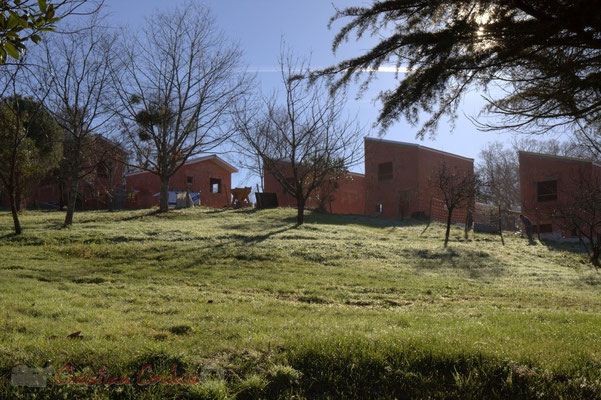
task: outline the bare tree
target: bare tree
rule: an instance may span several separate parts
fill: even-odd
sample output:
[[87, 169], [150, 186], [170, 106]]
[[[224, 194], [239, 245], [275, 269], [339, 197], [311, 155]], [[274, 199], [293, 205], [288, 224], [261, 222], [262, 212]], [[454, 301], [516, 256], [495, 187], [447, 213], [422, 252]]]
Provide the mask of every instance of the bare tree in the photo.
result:
[[123, 68], [112, 76], [119, 105], [116, 109], [124, 136], [138, 163], [134, 166], [157, 174], [160, 179], [160, 212], [168, 211], [169, 180], [190, 157], [212, 151], [221, 145], [230, 137], [232, 130], [228, 121], [233, 105], [245, 96], [251, 81], [243, 70], [241, 63], [242, 54], [237, 45], [228, 41], [217, 28], [213, 17], [207, 8], [196, 3], [188, 2], [182, 7], [169, 12], [155, 14], [148, 22], [140, 38], [133, 35], [131, 43], [123, 45], [119, 62]]
[[565, 230], [572, 232], [578, 236], [586, 248], [591, 262], [597, 269], [600, 265], [601, 249], [601, 175], [580, 170], [575, 178], [572, 186], [569, 192], [569, 202], [559, 207], [554, 211], [553, 216]]
[[96, 164], [101, 161], [103, 148], [98, 146], [98, 134], [107, 132], [111, 118], [111, 110], [107, 105], [110, 98], [109, 87], [110, 74], [109, 61], [114, 55], [115, 35], [103, 28], [97, 15], [92, 15], [89, 20], [70, 28], [71, 33], [54, 37], [46, 42], [41, 56], [34, 74], [34, 84], [39, 86], [45, 95], [44, 101], [48, 109], [52, 111], [56, 120], [64, 131], [65, 157], [62, 164], [67, 172], [69, 190], [64, 225], [71, 225], [76, 205], [80, 181], [95, 171]]
[[471, 172], [464, 171], [457, 168], [452, 168], [443, 161], [434, 172], [431, 178], [431, 185], [436, 188], [442, 193], [445, 206], [447, 210], [447, 220], [444, 247], [447, 247], [450, 233], [450, 228], [452, 221], [452, 215], [455, 209], [462, 207], [470, 207], [475, 197], [476, 179], [475, 175]]
[[250, 160], [259, 160], [259, 164], [280, 183], [285, 191], [296, 198], [298, 211], [296, 224], [301, 225], [304, 221], [304, 210], [309, 199], [312, 195], [345, 175], [349, 168], [362, 160], [360, 135], [361, 129], [355, 120], [344, 117], [345, 96], [342, 92], [329, 96], [328, 88], [321, 79], [311, 84], [302, 76], [308, 72], [306, 63], [294, 58], [292, 54], [283, 51], [280, 60], [281, 77], [283, 86], [282, 101], [276, 95], [262, 99], [260, 106], [244, 108], [237, 113], [238, 150]]
[[519, 162], [517, 156], [517, 152], [504, 147], [502, 143], [496, 142], [490, 144], [481, 151], [479, 155], [480, 161], [477, 166], [476, 169], [479, 180], [478, 200], [488, 204], [493, 204], [500, 207], [505, 210], [509, 210], [516, 209], [520, 204], [519, 169]]
[[587, 138], [583, 136], [579, 138], [573, 137], [569, 140], [563, 142], [556, 139], [538, 140], [531, 137], [523, 137], [514, 141], [508, 149], [503, 143], [495, 142], [488, 145], [479, 154], [480, 161], [476, 169], [479, 180], [478, 200], [488, 204], [500, 205], [505, 210], [516, 209], [520, 204], [519, 171], [518, 151], [523, 151], [554, 155], [587, 159], [595, 159], [594, 148], [587, 144]]

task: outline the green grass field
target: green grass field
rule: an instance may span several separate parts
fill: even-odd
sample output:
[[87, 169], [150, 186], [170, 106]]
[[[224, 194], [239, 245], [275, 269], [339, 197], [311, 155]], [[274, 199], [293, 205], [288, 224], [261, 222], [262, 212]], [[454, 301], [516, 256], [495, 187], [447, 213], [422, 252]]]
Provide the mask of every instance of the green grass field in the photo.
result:
[[[295, 228], [295, 210], [233, 211], [194, 209], [157, 216], [150, 211], [77, 213], [73, 228], [61, 228], [62, 212], [26, 212], [23, 216], [24, 235], [12, 236], [10, 213], [0, 212], [0, 398], [331, 398], [588, 398], [601, 397], [601, 275], [590, 267], [578, 245], [528, 244], [528, 240], [509, 234], [503, 247], [498, 236], [477, 233], [465, 242], [461, 228], [453, 229], [449, 249], [443, 249], [443, 226], [433, 225], [421, 236], [424, 225], [346, 216], [307, 214], [307, 224]], [[11, 386], [11, 369], [18, 364], [31, 367], [51, 366], [57, 371], [68, 363], [74, 371], [50, 377], [46, 390]], [[177, 376], [197, 376], [193, 385], [135, 384], [139, 371], [149, 364], [153, 367], [142, 376], [168, 375], [175, 364]], [[109, 376], [134, 378], [132, 385], [59, 384], [71, 377], [93, 376], [104, 366]], [[81, 330], [80, 339], [66, 336]]]

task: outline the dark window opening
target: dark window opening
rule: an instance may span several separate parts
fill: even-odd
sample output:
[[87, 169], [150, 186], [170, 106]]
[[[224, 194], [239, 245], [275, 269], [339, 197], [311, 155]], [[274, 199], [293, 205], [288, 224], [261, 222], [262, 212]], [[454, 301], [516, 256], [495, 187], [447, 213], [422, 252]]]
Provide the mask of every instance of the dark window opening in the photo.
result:
[[393, 176], [393, 166], [392, 162], [386, 162], [388, 163], [383, 163], [378, 165], [378, 180], [381, 181], [387, 181], [392, 180]]
[[553, 201], [557, 200], [557, 180], [551, 181], [537, 182], [537, 198], [538, 202]]
[[193, 185], [193, 180], [194, 180], [192, 176], [188, 176], [186, 177], [187, 181], [187, 184], [191, 185], [192, 183]]
[[[540, 226], [534, 225], [533, 228], [533, 232], [536, 233], [542, 233], [540, 234], [548, 233], [552, 233], [553, 231], [553, 229], [552, 224], [541, 224]], [[540, 231], [538, 230], [540, 227]]]
[[383, 205], [381, 204], [377, 204], [376, 207], [376, 212], [378, 213], [382, 213], [383, 209]]
[[97, 169], [96, 173], [98, 178], [108, 178], [109, 176], [109, 166], [104, 162], [102, 162], [97, 165]]
[[221, 179], [211, 178], [210, 179], [210, 193], [221, 193]]

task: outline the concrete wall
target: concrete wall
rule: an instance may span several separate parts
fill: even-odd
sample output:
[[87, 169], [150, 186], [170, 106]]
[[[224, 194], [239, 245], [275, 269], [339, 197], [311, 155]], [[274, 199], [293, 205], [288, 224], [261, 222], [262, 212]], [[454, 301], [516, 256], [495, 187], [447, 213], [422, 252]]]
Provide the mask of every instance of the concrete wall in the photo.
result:
[[[183, 191], [200, 192], [200, 205], [209, 207], [220, 208], [228, 206], [231, 196], [231, 172], [227, 169], [210, 159], [192, 163], [183, 166], [172, 176], [169, 182], [169, 191]], [[159, 205], [159, 196], [153, 196], [160, 192], [160, 180], [157, 174], [149, 172], [141, 172], [132, 174], [126, 175], [126, 190], [130, 191], [134, 190], [138, 192], [135, 197], [136, 199], [130, 203], [130, 207], [147, 208]], [[211, 193], [211, 189], [210, 182], [211, 178], [221, 179], [221, 193]], [[188, 177], [192, 177], [192, 183], [188, 185]]]

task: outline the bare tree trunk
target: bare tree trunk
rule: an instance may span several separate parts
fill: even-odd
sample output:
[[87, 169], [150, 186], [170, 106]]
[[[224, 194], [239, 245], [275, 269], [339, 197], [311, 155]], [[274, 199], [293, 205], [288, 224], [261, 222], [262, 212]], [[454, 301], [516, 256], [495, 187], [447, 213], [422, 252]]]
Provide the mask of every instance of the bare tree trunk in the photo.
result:
[[450, 229], [452, 221], [452, 209], [449, 209], [448, 213], [446, 231], [445, 236], [444, 247], [446, 248], [448, 244], [450, 233]]
[[[596, 243], [592, 242], [591, 244], [591, 248], [592, 252], [591, 261], [594, 267], [598, 269], [600, 265], [601, 249], [601, 233], [599, 233], [595, 236], [597, 236], [597, 241]], [[591, 235], [591, 237], [594, 241], [594, 235]]]
[[535, 215], [536, 219], [537, 233], [537, 237], [540, 242], [541, 238], [540, 225], [539, 211], [537, 207], [536, 209], [536, 213]]
[[304, 218], [305, 200], [303, 199], [301, 200], [297, 200], [297, 226], [301, 226], [304, 222]]
[[14, 201], [17, 212], [19, 212], [22, 210], [23, 206], [23, 202], [21, 190], [19, 187], [18, 183], [14, 191], [15, 195], [15, 199]]
[[64, 225], [68, 226], [72, 225], [73, 221], [73, 217], [76, 205], [79, 185], [79, 172], [72, 174], [68, 200], [67, 205], [67, 210]]
[[169, 195], [169, 177], [161, 176], [160, 178], [161, 182], [160, 193], [160, 203], [159, 212], [163, 213], [168, 212], [169, 204], [168, 205]]
[[60, 181], [62, 182], [59, 182], [59, 201], [58, 208], [59, 206], [59, 211], [63, 211], [64, 207], [65, 207], [64, 194], [64, 182]]
[[14, 230], [16, 235], [18, 235], [22, 233], [22, 229], [20, 223], [16, 201], [16, 197], [15, 193], [14, 188], [9, 190], [10, 194], [9, 199], [10, 197], [10, 202], [11, 210], [14, 226]]
[[464, 232], [464, 236], [465, 240], [468, 240], [469, 238], [470, 220], [470, 212], [469, 208], [466, 212], [466, 216]]
[[502, 245], [505, 246], [505, 243], [503, 235], [502, 216], [502, 211], [501, 206], [499, 203], [498, 210], [498, 214], [499, 212], [498, 219], [498, 223], [500, 236], [502, 241]]

